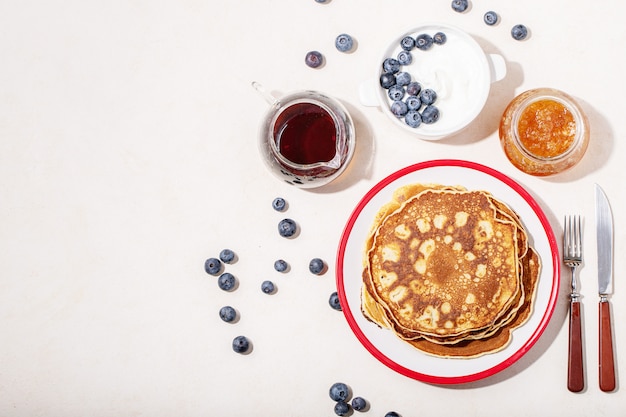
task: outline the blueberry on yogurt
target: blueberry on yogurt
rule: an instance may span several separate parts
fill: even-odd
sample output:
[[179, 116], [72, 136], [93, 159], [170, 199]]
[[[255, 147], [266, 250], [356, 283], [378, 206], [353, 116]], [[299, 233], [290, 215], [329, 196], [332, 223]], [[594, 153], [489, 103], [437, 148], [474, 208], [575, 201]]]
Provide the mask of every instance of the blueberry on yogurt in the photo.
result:
[[399, 72], [395, 75], [396, 79], [396, 84], [402, 86], [406, 86], [412, 81], [410, 73], [406, 72]]
[[422, 110], [421, 119], [422, 117], [422, 122], [426, 124], [431, 124], [436, 122], [439, 118], [439, 112], [438, 108], [432, 105], [428, 105]]
[[412, 62], [413, 57], [411, 53], [403, 50], [398, 53], [397, 58], [401, 65], [410, 65]]
[[416, 48], [420, 49], [421, 50], [427, 50], [431, 48], [434, 42], [433, 38], [428, 34], [424, 33], [425, 34], [421, 34], [416, 37]]
[[441, 32], [438, 32], [433, 35], [433, 42], [438, 45], [442, 45], [447, 42], [447, 37], [445, 33]]
[[437, 99], [437, 95], [435, 91], [431, 89], [425, 89], [420, 92], [419, 97], [422, 103], [422, 104], [427, 105], [433, 104], [436, 100]]
[[413, 95], [406, 98], [405, 102], [409, 111], [415, 111], [420, 109], [422, 105], [422, 103], [419, 97]]
[[386, 73], [388, 72], [381, 74], [380, 79], [380, 84], [382, 88], [387, 89], [388, 89], [393, 86], [396, 85], [396, 78], [394, 74], [392, 73]]
[[419, 95], [420, 92], [422, 87], [420, 83], [416, 81], [413, 81], [406, 85], [406, 93], [411, 96], [415, 96]]
[[408, 110], [408, 107], [406, 103], [402, 101], [398, 100], [399, 101], [395, 101], [391, 104], [390, 109], [391, 113], [395, 115], [397, 117], [403, 117], [407, 114]]
[[412, 110], [407, 112], [405, 116], [405, 123], [409, 126], [413, 128], [416, 128], [420, 126], [422, 122], [422, 117], [420, 113], [416, 110]]
[[388, 94], [389, 98], [393, 101], [402, 100], [405, 94], [405, 90], [402, 86], [396, 85], [394, 85], [388, 89]]
[[400, 42], [400, 46], [403, 50], [408, 52], [415, 48], [415, 40], [413, 37], [409, 36], [405, 36]]
[[386, 58], [383, 62], [382, 66], [384, 72], [394, 74], [400, 71], [401, 66], [398, 60], [394, 58]]

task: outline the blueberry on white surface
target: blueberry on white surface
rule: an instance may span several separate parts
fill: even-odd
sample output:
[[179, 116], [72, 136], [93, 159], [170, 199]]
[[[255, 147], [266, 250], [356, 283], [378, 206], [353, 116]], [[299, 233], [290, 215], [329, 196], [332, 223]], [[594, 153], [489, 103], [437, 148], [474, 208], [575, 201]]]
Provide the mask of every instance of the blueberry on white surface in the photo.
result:
[[213, 275], [218, 275], [222, 269], [222, 265], [220, 260], [212, 257], [213, 258], [208, 258], [205, 262], [205, 270], [208, 274]]
[[420, 92], [419, 97], [422, 104], [427, 105], [433, 104], [436, 100], [437, 99], [437, 95], [435, 91], [431, 89], [425, 89]]
[[410, 112], [415, 110], [419, 110], [421, 107], [422, 103], [419, 97], [411, 95], [411, 96], [407, 97], [405, 101], [406, 104], [409, 111]]
[[249, 350], [250, 346], [249, 340], [244, 336], [238, 336], [233, 339], [232, 346], [233, 350], [238, 353], [245, 353]]
[[337, 292], [332, 292], [329, 298], [329, 305], [334, 309], [339, 311], [343, 310], [341, 308], [339, 297]]
[[318, 51], [308, 51], [305, 57], [305, 61], [306, 65], [312, 68], [317, 68], [321, 66], [323, 62], [324, 59], [322, 54]]
[[397, 412], [393, 411], [387, 413], [386, 412], [385, 417], [400, 417], [400, 416]]
[[224, 272], [226, 273], [221, 274], [218, 279], [218, 284], [219, 288], [225, 291], [230, 291], [235, 288], [236, 281], [235, 277], [230, 273], [228, 272]]
[[285, 272], [288, 268], [288, 263], [282, 259], [279, 259], [274, 262], [274, 269], [278, 272]]
[[425, 34], [421, 34], [416, 37], [416, 48], [420, 49], [421, 50], [427, 50], [431, 48], [434, 42], [433, 38], [428, 34], [424, 33]]
[[411, 81], [406, 87], [406, 91], [408, 95], [412, 96], [416, 96], [421, 92], [421, 88], [422, 88], [420, 83], [416, 81]]
[[413, 128], [416, 128], [420, 126], [422, 121], [422, 118], [420, 114], [417, 110], [412, 110], [407, 112], [405, 116], [405, 123], [409, 126]]
[[396, 80], [395, 75], [389, 72], [388, 74], [387, 72], [380, 75], [380, 84], [382, 88], [387, 89], [388, 89], [393, 86], [396, 85]]
[[522, 40], [526, 38], [528, 34], [528, 30], [526, 26], [522, 24], [518, 24], [514, 26], [513, 26], [511, 30], [511, 36], [516, 40]]
[[395, 75], [396, 79], [396, 84], [402, 86], [406, 86], [412, 81], [410, 73], [406, 72], [399, 72]]
[[273, 209], [280, 212], [284, 211], [286, 208], [286, 201], [285, 199], [281, 197], [278, 197], [273, 200], [272, 205]]
[[344, 401], [338, 401], [335, 405], [334, 410], [335, 414], [339, 416], [345, 416], [350, 411], [350, 407], [349, 404]]
[[229, 249], [224, 249], [220, 252], [219, 257], [219, 259], [223, 262], [227, 264], [229, 264], [233, 262], [235, 258], [235, 255], [233, 251]]
[[405, 51], [410, 51], [415, 48], [415, 40], [413, 37], [409, 36], [405, 36], [400, 42], [400, 47]]
[[367, 404], [366, 400], [361, 397], [358, 396], [353, 398], [351, 402], [352, 408], [356, 411], [362, 411], [366, 409], [367, 405]]
[[229, 306], [225, 306], [220, 309], [219, 314], [220, 318], [225, 322], [233, 322], [236, 318], [237, 314], [235, 309], [233, 307]]
[[451, 5], [452, 9], [457, 12], [461, 13], [463, 12], [468, 8], [469, 4], [468, 0], [452, 0]]
[[309, 271], [314, 274], [318, 275], [322, 273], [323, 272], [325, 268], [325, 264], [323, 260], [319, 258], [312, 258], [309, 264]]
[[273, 282], [268, 280], [262, 282], [261, 287], [262, 292], [263, 292], [266, 294], [271, 294], [275, 292], [275, 286]]
[[393, 86], [391, 86], [388, 90], [388, 97], [393, 101], [400, 100], [404, 97], [405, 93], [405, 89], [401, 86], [397, 85]]
[[297, 226], [295, 221], [291, 219], [287, 218], [282, 220], [278, 223], [278, 231], [281, 237], [291, 237], [295, 234], [297, 230]]
[[329, 390], [329, 394], [330, 398], [334, 401], [347, 401], [350, 392], [348, 386], [344, 383], [340, 382], [336, 382], [331, 386]]
[[354, 44], [353, 39], [349, 34], [342, 33], [336, 37], [335, 44], [336, 48], [341, 52], [348, 52], [352, 49]]
[[397, 56], [397, 59], [401, 65], [410, 65], [412, 62], [413, 57], [411, 53], [407, 51], [400, 51]]
[[398, 60], [394, 58], [386, 58], [383, 62], [382, 66], [385, 73], [390, 73], [394, 74], [400, 71], [401, 66]]
[[406, 103], [402, 101], [395, 101], [391, 104], [390, 109], [391, 113], [395, 115], [397, 117], [403, 117], [407, 114], [408, 110], [408, 107]]
[[447, 40], [447, 36], [442, 32], [438, 32], [433, 35], [433, 42], [438, 45], [443, 45]]
[[483, 18], [486, 25], [492, 26], [496, 24], [498, 20], [498, 16], [496, 12], [492, 11], [489, 11], [485, 13]]
[[439, 118], [439, 112], [438, 108], [432, 105], [428, 105], [422, 110], [421, 119], [422, 117], [422, 122], [426, 124], [431, 124], [436, 122]]

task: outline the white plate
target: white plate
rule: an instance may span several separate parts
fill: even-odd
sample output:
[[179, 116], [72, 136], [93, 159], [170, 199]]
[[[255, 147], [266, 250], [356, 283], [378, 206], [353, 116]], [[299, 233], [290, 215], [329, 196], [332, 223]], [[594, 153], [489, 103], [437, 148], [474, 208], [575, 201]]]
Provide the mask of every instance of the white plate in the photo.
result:
[[[539, 338], [548, 324], [556, 305], [560, 279], [560, 262], [558, 248], [554, 234], [548, 220], [538, 204], [526, 190], [510, 178], [488, 167], [467, 161], [451, 160], [437, 160], [415, 164], [398, 171], [379, 182], [360, 201], [346, 224], [340, 243], [337, 260], [337, 288], [344, 314], [353, 332], [366, 349], [375, 357], [390, 368], [409, 377], [431, 383], [444, 384], [467, 383], [491, 376], [507, 368], [526, 354]], [[399, 187], [412, 183], [435, 183], [449, 185], [461, 185], [470, 190], [483, 190], [491, 192], [496, 198], [505, 202], [518, 213], [530, 236], [530, 242], [539, 254], [542, 265], [534, 309], [528, 321], [513, 332], [512, 340], [506, 348], [499, 352], [470, 359], [439, 358], [422, 353], [387, 330], [378, 327], [363, 316], [360, 309], [362, 259], [365, 240], [377, 211], [386, 203], [391, 201], [393, 192]]]

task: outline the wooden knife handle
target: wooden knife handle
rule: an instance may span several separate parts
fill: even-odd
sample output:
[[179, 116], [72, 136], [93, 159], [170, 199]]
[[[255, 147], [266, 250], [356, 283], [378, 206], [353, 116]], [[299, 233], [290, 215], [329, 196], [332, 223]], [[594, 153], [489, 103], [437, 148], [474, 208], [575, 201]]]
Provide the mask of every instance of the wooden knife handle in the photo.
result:
[[610, 305], [608, 301], [604, 300], [599, 303], [599, 381], [600, 389], [605, 392], [609, 392], [615, 390], [615, 383], [614, 360], [612, 334], [611, 318]]
[[581, 306], [579, 301], [571, 301], [570, 305], [569, 328], [569, 340], [568, 363], [568, 389], [572, 392], [579, 392], [583, 390], [585, 383], [584, 373], [583, 352], [581, 318]]

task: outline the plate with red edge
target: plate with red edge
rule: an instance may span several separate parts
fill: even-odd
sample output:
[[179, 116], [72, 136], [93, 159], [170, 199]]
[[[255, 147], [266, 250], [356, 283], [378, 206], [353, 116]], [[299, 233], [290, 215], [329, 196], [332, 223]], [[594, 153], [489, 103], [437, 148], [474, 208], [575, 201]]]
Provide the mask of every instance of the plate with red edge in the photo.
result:
[[[415, 164], [396, 171], [382, 180], [366, 193], [353, 210], [343, 230], [338, 249], [336, 267], [337, 290], [344, 315], [353, 333], [364, 347], [378, 360], [393, 370], [410, 378], [436, 384], [461, 384], [477, 381], [502, 372], [527, 354], [543, 334], [553, 314], [557, 302], [560, 280], [560, 261], [558, 247], [553, 230], [542, 208], [527, 190], [511, 178], [489, 167], [469, 161], [457, 160], [434, 160]], [[513, 331], [510, 343], [501, 351], [472, 358], [441, 358], [426, 354], [403, 341], [388, 329], [383, 329], [366, 319], [360, 310], [363, 256], [365, 242], [378, 210], [392, 199], [393, 192], [400, 187], [415, 183], [459, 185], [469, 190], [482, 190], [490, 192], [494, 197], [508, 204], [519, 216], [529, 235], [529, 242], [539, 254], [541, 267], [533, 310], [527, 322]]]

